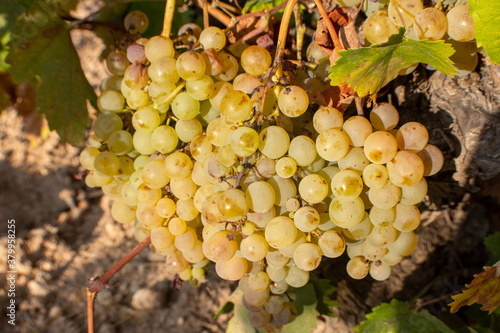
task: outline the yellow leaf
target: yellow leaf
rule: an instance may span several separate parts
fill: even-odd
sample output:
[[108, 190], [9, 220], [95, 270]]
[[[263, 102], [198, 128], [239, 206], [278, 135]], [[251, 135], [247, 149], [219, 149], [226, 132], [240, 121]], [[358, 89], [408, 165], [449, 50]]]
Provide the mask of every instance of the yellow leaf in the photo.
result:
[[463, 306], [467, 305], [469, 306], [476, 303], [482, 304], [481, 310], [485, 311], [489, 311], [490, 315], [500, 304], [500, 261], [491, 267], [484, 267], [484, 272], [474, 275], [473, 281], [468, 285], [466, 285], [467, 289], [460, 294], [453, 296], [454, 302], [450, 303], [452, 313], [456, 312]]

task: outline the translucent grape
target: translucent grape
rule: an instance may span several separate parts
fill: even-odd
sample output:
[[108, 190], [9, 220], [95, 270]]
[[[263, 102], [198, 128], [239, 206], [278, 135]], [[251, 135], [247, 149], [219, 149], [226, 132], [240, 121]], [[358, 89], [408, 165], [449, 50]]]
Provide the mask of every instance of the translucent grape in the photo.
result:
[[225, 219], [233, 221], [241, 219], [245, 216], [249, 209], [246, 198], [245, 193], [238, 189], [232, 188], [222, 193], [219, 198], [217, 204], [218, 209]]
[[372, 278], [378, 281], [383, 281], [387, 279], [388, 279], [391, 274], [392, 270], [391, 266], [383, 263], [382, 261], [371, 262], [369, 273]]
[[384, 165], [380, 164], [369, 164], [363, 171], [363, 180], [366, 185], [371, 188], [379, 188], [385, 185], [389, 179], [389, 175], [387, 169]]
[[271, 209], [274, 204], [275, 200], [275, 193], [273, 187], [268, 183], [264, 181], [258, 181], [250, 184], [245, 191], [247, 203], [249, 208], [254, 211], [258, 213], [263, 213]]
[[342, 129], [348, 135], [350, 145], [357, 147], [362, 147], [364, 144], [366, 139], [372, 132], [372, 127], [369, 121], [365, 117], [361, 116], [353, 116], [346, 120], [343, 125]]
[[316, 140], [316, 145], [317, 153], [324, 159], [328, 161], [337, 161], [343, 158], [347, 155], [349, 148], [349, 139], [347, 135], [343, 132], [335, 128], [331, 128], [320, 133]]
[[201, 123], [198, 119], [195, 118], [190, 120], [178, 120], [175, 125], [175, 130], [177, 134], [179, 139], [183, 142], [187, 143], [192, 141], [196, 137], [202, 134], [203, 130]]
[[295, 240], [297, 233], [297, 229], [294, 223], [290, 218], [284, 216], [280, 216], [272, 219], [267, 225], [265, 229], [265, 238], [269, 245], [270, 246], [277, 249], [284, 248], [291, 245]]
[[403, 150], [407, 150], [417, 152], [423, 149], [427, 144], [429, 136], [426, 128], [421, 124], [417, 122], [409, 122], [399, 127], [401, 128], [397, 131], [396, 138], [399, 149]]
[[176, 205], [175, 203], [172, 199], [164, 197], [166, 198], [162, 198], [157, 202], [156, 209], [159, 215], [164, 218], [169, 218], [173, 216], [175, 214], [176, 210]]
[[247, 73], [259, 76], [261, 75], [270, 67], [272, 60], [270, 53], [264, 48], [260, 46], [256, 45], [252, 45], [245, 49], [242, 54], [240, 61], [243, 68]]
[[303, 206], [305, 207], [298, 208], [295, 212], [293, 219], [296, 226], [298, 230], [305, 232], [310, 232], [316, 229], [320, 222], [320, 216], [316, 209], [310, 206]]
[[397, 148], [398, 148], [396, 139], [388, 132], [382, 131], [378, 131], [369, 135], [366, 139], [364, 146], [364, 151], [366, 156], [371, 162], [379, 164], [384, 164], [388, 162], [393, 159], [397, 152]]
[[374, 106], [370, 113], [370, 121], [375, 129], [381, 131], [389, 131], [395, 128], [399, 121], [399, 114], [396, 108], [392, 104], [386, 103], [380, 103]]
[[305, 285], [309, 280], [309, 272], [301, 269], [296, 266], [294, 266], [289, 269], [287, 276], [285, 280], [289, 286], [296, 288], [299, 288]]
[[391, 244], [388, 248], [389, 253], [396, 256], [401, 256], [401, 257], [409, 255], [416, 249], [417, 243], [417, 239], [414, 232], [401, 232], [395, 242]]
[[[158, 151], [164, 154], [167, 154], [171, 152], [177, 147], [178, 141], [178, 137], [176, 132], [174, 128], [169, 126], [163, 125], [156, 128], [152, 134], [150, 141], [152, 146]], [[135, 146], [135, 140], [134, 143]], [[138, 150], [136, 146], [137, 151]]]
[[370, 209], [370, 211], [369, 215], [372, 224], [379, 227], [384, 227], [390, 225], [391, 225], [394, 220], [396, 215], [396, 211], [395, 208], [383, 209], [376, 206], [375, 206]]
[[232, 90], [227, 93], [221, 100], [220, 109], [222, 115], [228, 120], [232, 122], [240, 122], [245, 120], [251, 115], [252, 111], [252, 106], [253, 104], [249, 97], [243, 92], [238, 90]]
[[202, 45], [205, 50], [212, 48], [218, 51], [222, 50], [224, 47], [226, 42], [226, 38], [224, 32], [219, 28], [211, 26], [202, 31], [199, 37], [200, 44]]
[[336, 196], [332, 201], [329, 206], [329, 213], [332, 220], [334, 224], [340, 227], [345, 228], [350, 228], [354, 227], [360, 223], [363, 219], [364, 213], [365, 208], [363, 202], [360, 197], [356, 197], [355, 199], [351, 200], [340, 200]]
[[186, 86], [186, 90], [189, 95], [194, 99], [201, 101], [201, 100], [205, 100], [209, 98], [213, 95], [215, 89], [215, 85], [212, 78], [208, 75], [204, 75], [197, 79], [193, 80], [187, 81]]
[[94, 165], [95, 157], [100, 154], [100, 152], [98, 148], [94, 147], [87, 147], [80, 153], [79, 158], [80, 164], [87, 170], [95, 170]]
[[239, 68], [239, 64], [237, 59], [233, 56], [223, 51], [219, 52], [219, 54], [221, 58], [223, 66], [221, 73], [216, 77], [220, 80], [225, 81], [230, 81], [234, 79], [238, 73]]
[[365, 156], [363, 148], [358, 147], [350, 148], [348, 154], [344, 158], [340, 159], [337, 163], [340, 170], [348, 169], [352, 170], [361, 175], [363, 171], [371, 162]]
[[305, 113], [309, 105], [309, 98], [306, 92], [300, 86], [291, 85], [281, 90], [278, 97], [278, 104], [279, 108], [283, 114], [287, 116], [292, 118], [297, 117]]
[[175, 53], [175, 49], [174, 48], [173, 43], [170, 38], [162, 36], [155, 36], [150, 38], [147, 42], [145, 46], [145, 52], [146, 56], [151, 63], [157, 62], [159, 60], [164, 57], [173, 57]]
[[343, 122], [343, 117], [341, 112], [335, 108], [331, 107], [321, 107], [314, 113], [313, 120], [313, 125], [315, 130], [319, 133], [331, 128], [341, 129]]
[[176, 67], [179, 75], [182, 79], [187, 80], [196, 80], [201, 78], [205, 73], [206, 64], [203, 58], [199, 53], [192, 51], [186, 51], [180, 55], [177, 59]]
[[147, 163], [144, 167], [141, 175], [143, 180], [146, 185], [152, 188], [156, 188], [157, 189], [162, 188], [169, 183], [170, 179], [166, 174], [164, 170], [164, 161], [160, 160], [154, 160]]
[[266, 156], [271, 159], [277, 159], [281, 157], [288, 151], [290, 144], [290, 139], [288, 134], [282, 127], [276, 126], [270, 126], [265, 128], [260, 132], [259, 137], [260, 141], [259, 146], [259, 150]]
[[111, 73], [115, 75], [122, 76], [123, 76], [125, 71], [129, 64], [129, 62], [125, 53], [120, 51], [111, 51], [106, 58], [106, 66]]
[[160, 216], [158, 214], [154, 205], [145, 205], [139, 204], [137, 207], [137, 219], [145, 228], [150, 229], [158, 227], [161, 225], [164, 219]]
[[95, 156], [94, 163], [94, 169], [102, 175], [105, 176], [110, 177], [114, 176], [117, 172], [119, 168], [120, 163], [118, 157], [113, 153], [108, 151], [104, 151]]
[[402, 203], [396, 204], [396, 214], [395, 219], [392, 223], [393, 227], [402, 232], [410, 232], [416, 229], [420, 223], [421, 220], [420, 215], [418, 208], [412, 205], [407, 205]]
[[239, 127], [228, 135], [227, 141], [230, 145], [233, 152], [240, 157], [245, 157], [253, 155], [257, 151], [259, 144], [259, 135], [254, 129], [249, 127], [242, 126]]
[[269, 184], [273, 187], [275, 194], [276, 198], [275, 199], [275, 205], [282, 206], [286, 205], [287, 200], [293, 197], [297, 194], [297, 190], [294, 182], [290, 179], [284, 179], [278, 176], [273, 176], [267, 180]]
[[383, 43], [387, 42], [390, 36], [398, 33], [398, 29], [396, 25], [389, 19], [389, 14], [385, 11], [376, 11], [369, 16], [364, 23], [363, 30], [365, 34], [365, 37], [370, 43], [375, 44]]
[[360, 195], [360, 194], [363, 189], [363, 181], [359, 175], [359, 174], [352, 170], [342, 170], [333, 177], [331, 184], [333, 194], [341, 200], [352, 200]]
[[346, 244], [344, 238], [337, 232], [333, 230], [328, 230], [321, 235], [318, 241], [318, 245], [324, 255], [329, 258], [336, 258], [343, 254], [344, 250], [345, 252]]
[[313, 204], [321, 202], [325, 199], [328, 194], [329, 188], [327, 181], [321, 176], [317, 174], [310, 174], [305, 177], [300, 181], [299, 186], [299, 193], [303, 200], [307, 201], [309, 203]]
[[133, 34], [140, 34], [144, 33], [147, 29], [149, 25], [149, 21], [147, 16], [144, 12], [137, 10], [133, 10], [126, 15], [124, 19], [124, 23], [125, 29], [129, 32]]
[[147, 133], [151, 133], [159, 126], [160, 122], [160, 117], [157, 110], [151, 107], [145, 107], [140, 109], [135, 112], [132, 118], [132, 124], [135, 130], [141, 132]]
[[133, 222], [136, 217], [136, 208], [131, 206], [127, 205], [123, 199], [119, 198], [114, 201], [112, 206], [111, 209], [111, 214], [114, 220], [120, 223], [124, 224], [128, 223]]
[[113, 90], [107, 90], [103, 92], [100, 95], [97, 100], [97, 105], [100, 111], [103, 112], [109, 111], [112, 112], [119, 112], [123, 111], [125, 101], [123, 95], [117, 91]]
[[128, 153], [132, 149], [133, 145], [133, 140], [132, 135], [128, 132], [123, 130], [119, 130], [112, 133], [108, 139], [108, 146], [109, 150], [117, 155], [123, 155]]
[[296, 161], [299, 166], [307, 166], [314, 162], [317, 154], [316, 149], [316, 145], [312, 139], [304, 135], [299, 135], [294, 138], [290, 143], [288, 150], [288, 155]]
[[156, 152], [156, 150], [152, 143], [152, 134], [154, 133], [147, 133], [136, 131], [133, 136], [133, 144], [135, 149], [141, 154], [145, 155], [149, 155], [155, 152]]
[[462, 42], [466, 42], [474, 40], [475, 38], [474, 22], [471, 16], [469, 16], [469, 9], [470, 9], [468, 5], [458, 5], [453, 8], [449, 11], [447, 15], [448, 27], [447, 31], [449, 36], [455, 40]]
[[416, 15], [414, 24], [414, 28], [417, 35], [419, 39], [423, 39], [438, 40], [442, 39], [446, 33], [448, 28], [447, 19], [444, 13], [440, 10], [433, 7], [429, 7], [422, 10]]
[[401, 191], [400, 187], [396, 186], [392, 182], [388, 181], [384, 186], [378, 188], [372, 187], [368, 192], [369, 199], [372, 204], [376, 207], [383, 209], [389, 209], [395, 206], [399, 201], [401, 197]]
[[293, 176], [296, 173], [297, 169], [297, 164], [295, 160], [293, 158], [289, 157], [281, 157], [276, 163], [275, 168], [276, 174], [282, 178], [289, 178]]
[[440, 149], [433, 145], [429, 144], [425, 146], [425, 148], [417, 153], [418, 157], [422, 160], [424, 167], [424, 176], [431, 176], [435, 174], [440, 171], [444, 163], [444, 157]]
[[294, 256], [294, 261], [297, 267], [305, 271], [311, 271], [317, 268], [321, 261], [322, 253], [320, 248], [316, 245], [312, 243], [305, 243], [298, 246], [295, 251]]
[[389, 174], [389, 178], [392, 183], [398, 186], [413, 186], [417, 184], [422, 179], [424, 172], [424, 166], [422, 160], [415, 153], [408, 151], [399, 151], [393, 159], [387, 163], [387, 169]]
[[175, 84], [179, 79], [179, 75], [176, 66], [177, 62], [175, 58], [171, 57], [162, 57], [156, 61], [152, 62], [148, 68], [148, 75], [151, 79], [155, 83], [162, 86], [171, 85]]
[[422, 0], [399, 0], [396, 2], [390, 2], [388, 7], [388, 11], [389, 17], [394, 24], [401, 27], [401, 26], [410, 27], [413, 25], [416, 15], [423, 9], [423, 5]]
[[173, 100], [170, 105], [171, 105], [172, 111], [176, 117], [182, 120], [191, 120], [197, 116], [200, 108], [200, 104], [198, 100], [193, 99], [187, 92], [182, 92], [178, 94]]
[[177, 178], [185, 178], [190, 176], [190, 173], [193, 167], [193, 163], [189, 156], [182, 152], [174, 152], [166, 157], [164, 163], [164, 168], [165, 172], [170, 179]]

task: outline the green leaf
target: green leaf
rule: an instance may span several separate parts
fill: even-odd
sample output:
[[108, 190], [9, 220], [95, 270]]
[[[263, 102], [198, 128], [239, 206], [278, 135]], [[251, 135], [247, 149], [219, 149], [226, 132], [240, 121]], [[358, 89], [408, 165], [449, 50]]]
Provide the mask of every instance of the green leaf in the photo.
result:
[[242, 302], [243, 292], [238, 287], [231, 296], [231, 298], [234, 302], [234, 314], [232, 318], [228, 322], [226, 333], [254, 333], [255, 331], [254, 327], [250, 324], [247, 318], [249, 310], [248, 310], [243, 306]]
[[500, 8], [498, 0], [469, 0], [470, 12], [472, 16], [474, 23], [476, 41], [478, 46], [483, 46], [486, 52], [490, 58], [493, 64], [500, 64], [500, 32], [498, 28], [500, 24]]
[[366, 315], [367, 320], [363, 322], [354, 329], [359, 333], [379, 333], [394, 332], [417, 333], [425, 332], [428, 333], [454, 333], [451, 329], [438, 319], [430, 314], [426, 309], [417, 313], [410, 311], [410, 304], [393, 299], [390, 304], [384, 303], [377, 307], [373, 308], [373, 312]]
[[288, 0], [252, 0], [246, 2], [242, 10], [243, 14], [251, 12], [256, 12], [264, 10], [265, 8], [270, 9], [271, 9], [283, 3]]
[[234, 307], [234, 303], [230, 302], [226, 302], [215, 314], [213, 318], [215, 321], [220, 315], [227, 314], [233, 311]]
[[312, 278], [309, 282], [313, 285], [317, 300], [317, 309], [320, 314], [325, 315], [331, 316], [335, 316], [331, 310], [334, 307], [340, 304], [336, 301], [330, 299], [330, 296], [338, 289], [332, 285], [330, 280], [326, 279], [318, 279]]
[[[54, 14], [44, 16], [45, 21], [37, 21], [42, 10], [41, 0], [36, 0], [30, 8], [27, 14], [23, 16], [22, 25], [20, 29], [13, 32], [11, 36], [10, 53], [8, 59], [12, 66], [9, 70], [15, 83], [27, 80], [34, 86], [38, 86], [37, 97], [37, 104], [40, 113], [45, 114], [51, 129], [55, 129], [60, 136], [62, 141], [75, 145], [83, 144], [86, 129], [89, 124], [89, 119], [86, 107], [87, 100], [95, 104], [96, 98], [95, 94], [85, 77], [81, 68], [79, 59], [70, 37], [68, 25], [59, 17]], [[41, 22], [47, 23], [43, 26]]]
[[292, 289], [289, 293], [290, 297], [294, 300], [294, 304], [297, 310], [297, 317], [290, 323], [283, 326], [283, 332], [292, 333], [312, 332], [317, 326], [317, 318], [320, 314], [316, 308], [317, 306], [317, 299], [314, 287], [310, 282], [303, 287], [296, 289]]
[[409, 39], [404, 39], [404, 30], [402, 27], [399, 33], [390, 37], [389, 41], [383, 44], [378, 44], [365, 48], [345, 50], [339, 52], [340, 57], [334, 66], [330, 67], [331, 73], [329, 77], [333, 86], [340, 86], [347, 85], [355, 90], [359, 96], [364, 96], [378, 92], [381, 88], [391, 81], [396, 78], [400, 70], [416, 63], [425, 63], [430, 65], [447, 75], [453, 75], [458, 73], [449, 58], [454, 52], [453, 48], [448, 44], [444, 44], [444, 41], [429, 41], [425, 40], [417, 41]]
[[485, 238], [484, 243], [488, 250], [492, 252], [494, 256], [489, 262], [488, 265], [491, 265], [500, 260], [500, 232], [497, 232], [493, 234], [486, 237]]
[[21, 13], [25, 11], [27, 7], [26, 7], [19, 3], [21, 1], [13, 0], [1, 0], [0, 11], [0, 37], [5, 35], [9, 31], [13, 31], [16, 27], [16, 19]]

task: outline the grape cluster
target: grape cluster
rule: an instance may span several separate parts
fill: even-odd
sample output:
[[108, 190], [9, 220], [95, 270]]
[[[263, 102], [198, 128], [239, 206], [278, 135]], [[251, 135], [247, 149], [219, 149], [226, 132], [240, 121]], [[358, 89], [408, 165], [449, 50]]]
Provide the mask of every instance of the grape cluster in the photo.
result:
[[368, 17], [364, 23], [364, 32], [366, 40], [373, 44], [385, 43], [390, 36], [397, 33], [400, 27], [406, 27], [406, 37], [416, 40], [422, 40], [426, 39], [431, 41], [442, 40], [452, 45], [456, 52], [450, 57], [459, 71], [459, 76], [467, 75], [474, 70], [478, 62], [478, 50], [475, 40], [474, 22], [469, 13], [469, 8], [468, 4], [450, 5], [445, 5], [440, 1], [432, 1], [431, 7], [425, 7], [423, 0], [395, 0], [391, 1], [384, 1], [374, 4], [366, 0], [365, 13]]
[[[337, 258], [347, 250], [350, 259], [346, 269], [351, 278], [360, 279], [370, 274], [376, 280], [388, 279], [392, 267], [416, 248], [414, 229], [421, 223], [417, 206], [427, 193], [427, 183], [423, 177], [435, 174], [443, 165], [443, 157], [438, 148], [428, 143], [428, 132], [420, 123], [410, 122], [395, 130], [399, 120], [398, 111], [388, 103], [377, 104], [371, 111], [369, 118], [354, 116], [345, 120], [342, 111], [310, 102], [311, 92], [325, 89], [328, 84], [321, 72], [308, 73], [307, 77], [296, 76], [293, 83], [273, 84], [267, 94], [264, 84], [271, 72], [272, 56], [265, 48], [254, 45], [226, 45], [225, 33], [217, 27], [200, 28], [190, 24], [181, 28], [177, 41], [182, 44], [178, 51], [170, 38], [159, 36], [138, 39], [123, 52], [113, 50], [106, 64], [113, 75], [103, 80], [98, 100], [99, 114], [94, 123], [89, 145], [80, 154], [81, 165], [89, 171], [84, 181], [91, 187], [101, 187], [105, 194], [115, 199], [111, 211], [113, 218], [120, 223], [134, 223], [136, 240], [141, 241], [151, 236], [151, 251], [166, 257], [167, 270], [185, 280], [204, 281], [207, 264], [214, 261], [217, 274], [224, 279], [238, 282], [243, 294], [243, 304], [250, 310], [248, 320], [256, 327], [284, 325], [292, 321], [297, 311], [285, 292], [305, 285], [324, 257]], [[308, 52], [309, 59], [319, 62], [327, 57], [313, 43]], [[128, 19], [129, 29], [144, 29], [144, 25]]]

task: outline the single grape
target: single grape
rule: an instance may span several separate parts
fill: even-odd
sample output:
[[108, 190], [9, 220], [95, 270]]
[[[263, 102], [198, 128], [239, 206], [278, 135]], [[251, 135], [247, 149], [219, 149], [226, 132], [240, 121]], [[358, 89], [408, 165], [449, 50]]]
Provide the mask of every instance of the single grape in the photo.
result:
[[321, 261], [322, 253], [320, 248], [316, 245], [312, 243], [306, 243], [299, 245], [296, 249], [294, 253], [294, 261], [297, 267], [305, 271], [311, 271], [317, 268]]
[[398, 33], [398, 29], [396, 25], [390, 20], [389, 15], [386, 11], [376, 11], [369, 16], [364, 23], [363, 30], [365, 34], [365, 38], [372, 44], [378, 44], [387, 42], [390, 36]]
[[276, 126], [270, 126], [265, 128], [260, 132], [259, 137], [260, 140], [259, 145], [259, 150], [266, 156], [271, 159], [277, 159], [281, 157], [288, 151], [290, 144], [290, 139], [288, 134], [282, 127]]
[[125, 29], [129, 32], [133, 34], [140, 34], [144, 33], [147, 29], [149, 25], [149, 21], [147, 16], [143, 11], [135, 10], [130, 12], [126, 15], [124, 19], [124, 23]]
[[475, 38], [474, 22], [472, 18], [469, 14], [469, 9], [470, 9], [468, 5], [458, 5], [453, 8], [449, 11], [447, 15], [448, 27], [447, 32], [450, 37], [457, 41], [466, 42], [474, 40]]
[[226, 42], [226, 38], [224, 32], [219, 28], [212, 26], [205, 28], [200, 34], [199, 39], [201, 45], [202, 45], [205, 50], [213, 48], [217, 51], [221, 51], [224, 47]]
[[259, 76], [261, 75], [270, 67], [272, 60], [270, 53], [264, 48], [260, 46], [256, 45], [252, 45], [245, 49], [242, 54], [240, 61], [243, 68], [247, 73]]
[[278, 104], [279, 108], [283, 114], [287, 116], [292, 118], [297, 117], [305, 113], [309, 105], [309, 98], [306, 92], [300, 86], [291, 85], [281, 90], [278, 97]]
[[448, 28], [447, 18], [444, 13], [440, 10], [433, 7], [429, 7], [422, 10], [416, 15], [414, 24], [414, 28], [417, 35], [419, 39], [423, 39], [438, 40], [442, 39], [446, 33]]
[[321, 176], [316, 174], [310, 174], [305, 177], [300, 181], [299, 186], [299, 193], [303, 200], [307, 201], [309, 203], [313, 204], [321, 202], [325, 199], [328, 194], [329, 188], [327, 181]]

